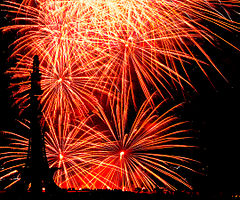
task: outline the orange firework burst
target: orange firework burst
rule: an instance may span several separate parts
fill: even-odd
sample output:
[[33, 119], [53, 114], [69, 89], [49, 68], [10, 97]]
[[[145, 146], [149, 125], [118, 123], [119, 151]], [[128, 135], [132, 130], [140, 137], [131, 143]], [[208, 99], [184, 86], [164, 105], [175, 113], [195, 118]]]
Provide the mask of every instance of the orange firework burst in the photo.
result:
[[94, 160], [90, 152], [92, 146], [94, 146], [97, 139], [96, 135], [92, 135], [92, 129], [87, 124], [88, 118], [80, 122], [76, 125], [71, 124], [70, 116], [66, 114], [62, 117], [60, 115], [55, 123], [51, 118], [46, 118], [49, 129], [46, 133], [45, 139], [46, 143], [46, 152], [50, 167], [56, 167], [60, 169], [55, 173], [55, 180], [56, 184], [63, 188], [79, 188], [84, 185], [89, 188], [92, 187], [91, 183], [87, 177], [87, 176], [93, 178], [90, 172], [91, 166], [95, 164]]
[[[99, 85], [98, 87], [95, 86], [97, 79], [96, 77], [90, 75], [90, 71], [74, 66], [71, 70], [66, 66], [61, 67], [61, 69], [51, 68], [53, 67], [45, 68], [43, 63], [41, 61], [40, 66], [40, 70], [42, 74], [41, 84], [43, 92], [43, 94], [40, 99], [41, 103], [43, 106], [43, 112], [47, 115], [51, 114], [52, 117], [56, 117], [58, 115], [62, 115], [65, 113], [69, 113], [76, 118], [80, 118], [88, 115], [89, 111], [97, 112], [101, 112], [102, 108], [97, 98], [93, 94], [94, 92], [103, 94], [105, 93], [105, 89]], [[29, 92], [31, 87], [30, 84], [30, 74], [32, 71], [32, 58], [25, 57], [20, 60], [17, 66], [9, 69], [7, 73], [12, 75], [12, 80], [16, 81], [10, 85], [14, 88], [19, 88], [19, 90], [15, 91], [13, 95], [16, 104], [20, 105], [21, 111], [25, 110], [25, 108], [29, 106]]]
[[[47, 1], [37, 1], [37, 7], [30, 6], [32, 1], [24, 1], [21, 5], [7, 1], [5, 5], [9, 11], [18, 14], [14, 19], [17, 23], [3, 28], [4, 31], [17, 30], [20, 36], [14, 43], [15, 49], [12, 57], [20, 53], [31, 57], [38, 53], [43, 65], [51, 73], [57, 73], [58, 81], [65, 80], [61, 77], [65, 73], [72, 75], [72, 71], [78, 70], [91, 71], [91, 75], [96, 75], [99, 80], [94, 79], [95, 83], [93, 87], [101, 85], [106, 86], [102, 81], [110, 83], [110, 94], [120, 92], [125, 95], [127, 88], [131, 89], [132, 97], [135, 103], [135, 89], [139, 87], [148, 99], [151, 94], [150, 88], [155, 88], [161, 96], [165, 97], [167, 93], [171, 95], [171, 87], [180, 86], [183, 90], [183, 81], [191, 85], [189, 76], [185, 65], [189, 62], [199, 66], [203, 73], [207, 75], [204, 68], [203, 61], [199, 60], [191, 50], [190, 46], [195, 46], [211, 65], [220, 73], [212, 61], [198, 41], [200, 39], [213, 43], [213, 36], [221, 38], [202, 24], [201, 20], [208, 21], [226, 29], [239, 30], [237, 24], [217, 11], [218, 6], [226, 8], [230, 6], [238, 6], [238, 1], [227, 0], [223, 2], [219, 1], [208, 1], [202, 0], [194, 1], [186, 0], [182, 1], [176, 0], [171, 1], [161, 0], [148, 1], [144, 0], [109, 0], [93, 1], [89, 0], [71, 1], [45, 0]], [[75, 101], [69, 95], [69, 102]], [[73, 98], [79, 98], [77, 93]]]
[[[130, 128], [127, 128], [127, 123], [132, 120], [127, 119], [127, 113], [128, 105], [125, 105], [123, 110], [119, 112], [121, 104], [112, 105], [111, 121], [107, 116], [103, 116], [105, 128], [101, 122], [98, 127], [93, 128], [88, 125], [91, 121], [91, 117], [97, 123], [96, 116], [90, 117], [76, 125], [72, 125], [69, 115], [59, 116], [58, 121], [54, 122], [51, 118], [45, 118], [49, 129], [45, 133], [46, 152], [50, 167], [56, 167], [60, 169], [55, 173], [55, 181], [60, 187], [67, 188], [88, 188], [92, 189], [101, 188], [109, 188], [126, 190], [131, 191], [138, 187], [144, 187], [151, 191], [161, 182], [170, 189], [175, 190], [173, 182], [179, 182], [191, 189], [189, 184], [173, 167], [179, 167], [193, 171], [187, 165], [195, 160], [186, 157], [173, 154], [167, 154], [168, 150], [175, 149], [193, 147], [180, 142], [190, 137], [183, 134], [189, 131], [178, 129], [186, 122], [181, 122], [171, 113], [181, 105], [174, 106], [160, 115], [157, 111], [163, 106], [164, 102], [152, 109], [150, 99], [143, 104], [132, 123]], [[27, 138], [17, 134], [10, 133], [10, 138], [13, 137], [14, 142], [3, 149], [8, 151], [2, 153], [1, 160], [5, 160], [5, 164], [9, 163], [15, 163], [8, 168], [4, 169], [4, 176], [11, 175], [18, 172], [16, 169], [23, 167], [27, 156], [28, 142]], [[168, 176], [166, 179], [161, 176]]]
[[[180, 142], [190, 137], [185, 135], [188, 131], [180, 129], [185, 123], [180, 121], [173, 113], [181, 104], [164, 111], [163, 107], [164, 101], [153, 109], [151, 106], [152, 99], [148, 99], [143, 104], [136, 115], [135, 119], [128, 117], [129, 104], [123, 105], [119, 102], [111, 104], [111, 116], [103, 116], [107, 129], [106, 131], [101, 125], [100, 131], [96, 132], [100, 136], [99, 140], [96, 144], [96, 149], [92, 149], [91, 153], [99, 163], [96, 167], [92, 169], [91, 174], [99, 178], [90, 180], [98, 187], [106, 189], [106, 185], [111, 188], [116, 188], [124, 190], [132, 191], [136, 188], [146, 188], [150, 191], [159, 186], [160, 181], [165, 186], [173, 190], [177, 189], [173, 185], [174, 180], [181, 183], [189, 188], [192, 188], [187, 181], [173, 169], [175, 166], [192, 170], [184, 164], [188, 164], [194, 160], [189, 158], [165, 152], [175, 149], [193, 147]], [[97, 180], [105, 180], [104, 185]], [[163, 114], [157, 112], [162, 109]], [[167, 177], [166, 180], [163, 176]]]

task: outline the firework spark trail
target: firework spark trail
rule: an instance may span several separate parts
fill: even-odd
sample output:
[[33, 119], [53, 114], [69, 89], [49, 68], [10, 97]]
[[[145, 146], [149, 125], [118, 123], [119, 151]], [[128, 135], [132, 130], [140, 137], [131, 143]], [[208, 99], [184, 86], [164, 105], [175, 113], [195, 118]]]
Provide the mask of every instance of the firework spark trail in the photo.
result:
[[91, 156], [90, 150], [92, 146], [95, 146], [96, 136], [91, 134], [93, 128], [89, 128], [86, 123], [88, 119], [79, 123], [79, 125], [72, 125], [69, 114], [63, 116], [59, 116], [58, 121], [55, 125], [51, 118], [49, 118], [46, 120], [48, 124], [49, 130], [46, 134], [46, 146], [47, 156], [49, 161], [50, 167], [55, 167], [60, 168], [55, 175], [55, 181], [60, 187], [69, 188], [80, 188], [80, 186], [84, 184], [89, 188], [92, 187], [91, 183], [86, 177], [87, 175], [92, 178], [93, 177], [90, 172], [91, 165], [94, 165], [94, 161]]
[[[98, 187], [105, 189], [107, 184], [110, 188], [115, 188], [132, 191], [136, 188], [141, 188], [145, 187], [147, 190], [151, 191], [161, 183], [170, 189], [175, 190], [173, 182], [179, 182], [189, 188], [192, 188], [187, 181], [171, 167], [179, 166], [185, 169], [193, 171], [188, 165], [195, 160], [189, 158], [169, 153], [167, 154], [168, 149], [190, 148], [191, 146], [180, 142], [189, 138], [191, 138], [185, 134], [189, 131], [181, 128], [186, 122], [181, 122], [177, 117], [173, 115], [174, 111], [182, 105], [180, 104], [162, 112], [162, 115], [157, 112], [164, 107], [165, 101], [154, 108], [151, 107], [151, 99], [147, 99], [143, 104], [139, 110], [133, 122], [129, 122], [128, 115], [129, 104], [122, 105], [120, 102], [112, 102], [111, 107], [112, 115], [103, 117], [107, 129], [100, 128], [99, 132], [105, 134], [97, 134], [102, 137], [96, 144], [96, 150], [92, 149], [91, 153], [99, 163], [96, 167], [92, 169], [91, 174], [95, 174], [101, 180], [105, 180], [104, 185], [94, 178], [90, 181]], [[165, 179], [162, 175], [169, 177]]]
[[28, 138], [24, 137], [22, 134], [18, 134], [11, 132], [5, 131], [1, 131], [0, 135], [1, 134], [4, 134], [10, 141], [8, 145], [9, 146], [0, 146], [0, 159], [2, 167], [0, 171], [1, 180], [7, 177], [16, 176], [17, 174], [17, 179], [14, 181], [10, 181], [8, 180], [7, 184], [5, 187], [6, 189], [10, 187], [14, 184], [21, 180], [20, 179], [19, 177], [18, 177], [20, 168], [24, 167], [26, 159], [27, 159], [28, 145]]
[[[199, 38], [214, 44], [213, 37], [220, 37], [202, 24], [201, 20], [208, 21], [226, 29], [239, 30], [238, 24], [225, 17], [214, 7], [233, 7], [239, 5], [239, 1], [217, 1], [211, 2], [203, 0], [193, 1], [177, 1], [155, 0], [151, 1], [141, 0], [126, 1], [122, 0], [109, 0], [93, 1], [89, 0], [75, 1], [68, 1], [48, 0], [46, 1], [38, 1], [37, 7], [29, 6], [32, 1], [24, 1], [22, 5], [7, 1], [6, 6], [18, 14], [14, 20], [18, 23], [11, 26], [3, 27], [4, 31], [17, 29], [20, 36], [13, 44], [15, 48], [12, 57], [20, 53], [31, 57], [36, 54], [40, 56], [43, 66], [52, 73], [57, 73], [60, 77], [67, 71], [70, 75], [76, 68], [92, 72], [87, 75], [96, 75], [99, 81], [95, 80], [95, 88], [100, 85], [104, 86], [104, 81], [110, 83], [110, 90], [105, 90], [110, 94], [120, 92], [125, 96], [129, 86], [131, 89], [132, 97], [135, 103], [135, 88], [139, 86], [146, 97], [149, 98], [151, 94], [150, 88], [155, 88], [161, 96], [165, 97], [167, 92], [171, 97], [171, 88], [179, 85], [183, 91], [184, 81], [191, 85], [189, 76], [185, 65], [189, 62], [199, 66], [203, 73], [207, 76], [203, 63], [208, 62], [220, 73], [211, 59], [198, 42]], [[195, 46], [206, 58], [206, 62], [200, 61], [191, 50], [190, 46]], [[79, 98], [76, 93], [73, 98]], [[70, 102], [74, 100], [69, 95]]]
[[[89, 114], [89, 109], [93, 112], [102, 112], [102, 107], [99, 103], [98, 99], [92, 94], [96, 92], [104, 94], [106, 90], [104, 87], [96, 87], [94, 82], [99, 81], [96, 77], [91, 77], [86, 70], [77, 67], [69, 71], [67, 66], [63, 72], [56, 71], [52, 68], [45, 68], [40, 64], [40, 70], [42, 74], [41, 84], [43, 92], [43, 94], [40, 98], [41, 103], [43, 108], [43, 112], [47, 115], [51, 114], [54, 118], [58, 115], [62, 115], [65, 113], [71, 113], [73, 117], [80, 118]], [[31, 88], [30, 81], [30, 75], [32, 71], [32, 58], [25, 57], [24, 59], [20, 58], [17, 66], [9, 69], [7, 73], [12, 75], [12, 79], [16, 82], [11, 84], [12, 89], [18, 87], [20, 90], [14, 91], [13, 96], [15, 100], [15, 104], [18, 104], [23, 112], [29, 105], [29, 92]]]

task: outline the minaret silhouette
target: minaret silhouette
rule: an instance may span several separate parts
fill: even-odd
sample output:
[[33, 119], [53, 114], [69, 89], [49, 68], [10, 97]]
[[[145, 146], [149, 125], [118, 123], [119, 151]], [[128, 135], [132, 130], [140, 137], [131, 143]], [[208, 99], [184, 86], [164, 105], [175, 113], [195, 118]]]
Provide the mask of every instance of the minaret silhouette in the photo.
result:
[[17, 186], [16, 190], [20, 191], [27, 191], [30, 185], [30, 191], [37, 195], [42, 192], [44, 187], [46, 192], [53, 192], [64, 191], [57, 186], [53, 180], [53, 175], [57, 168], [51, 168], [50, 170], [48, 163], [46, 155], [44, 137], [44, 131], [42, 131], [43, 123], [43, 117], [41, 109], [41, 105], [39, 99], [42, 94], [41, 86], [40, 81], [41, 83], [41, 74], [39, 71], [39, 58], [35, 54], [33, 62], [33, 70], [31, 74], [31, 79], [30, 102], [30, 132], [28, 152], [27, 159], [24, 167], [21, 174], [21, 180], [19, 186]]

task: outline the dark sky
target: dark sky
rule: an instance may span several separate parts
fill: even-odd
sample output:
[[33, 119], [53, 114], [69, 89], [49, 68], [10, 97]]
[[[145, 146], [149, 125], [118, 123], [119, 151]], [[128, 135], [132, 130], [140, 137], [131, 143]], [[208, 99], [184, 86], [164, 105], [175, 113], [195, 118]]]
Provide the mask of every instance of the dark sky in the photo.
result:
[[[222, 42], [218, 41], [214, 47], [204, 44], [209, 54], [229, 82], [224, 81], [222, 77], [213, 70], [209, 71], [210, 78], [215, 86], [214, 89], [201, 72], [191, 72], [193, 84], [199, 92], [191, 94], [184, 108], [182, 116], [185, 119], [190, 121], [195, 132], [198, 146], [199, 144], [198, 157], [202, 163], [201, 168], [207, 174], [204, 176], [197, 176], [193, 177], [193, 183], [196, 188], [205, 189], [211, 187], [217, 190], [238, 190], [236, 183], [240, 180], [239, 164], [240, 140], [238, 140], [240, 133], [240, 65], [239, 67], [240, 52], [227, 45]], [[8, 89], [10, 78], [3, 74], [7, 66], [7, 57], [11, 54], [7, 46], [14, 40], [15, 34], [4, 34], [0, 33], [0, 120], [0, 130], [12, 130], [15, 124], [15, 120], [17, 115], [17, 111], [15, 107], [11, 107], [10, 91]], [[240, 34], [235, 32], [229, 32], [224, 31], [220, 33], [228, 40], [240, 48]], [[0, 18], [0, 25], [4, 24], [7, 22], [4, 18], [5, 14], [1, 11]], [[0, 140], [4, 139], [1, 135]]]
[[[214, 89], [199, 73], [193, 80], [194, 84], [198, 90], [198, 94], [191, 96], [190, 101], [185, 107], [184, 111], [186, 119], [191, 120], [193, 128], [199, 132], [196, 135], [200, 148], [200, 158], [207, 176], [196, 178], [195, 183], [197, 187], [207, 188], [211, 188], [222, 191], [239, 191], [239, 184], [235, 184], [240, 180], [240, 173], [239, 156], [240, 148], [239, 139], [240, 130], [239, 126], [240, 114], [240, 77], [239, 79], [240, 69], [239, 62], [240, 56], [240, 52], [239, 52], [221, 42], [217, 46], [217, 48], [208, 47], [209, 54], [223, 74], [227, 78], [228, 82], [224, 81], [216, 72], [210, 72], [210, 77], [215, 87]], [[230, 33], [224, 32], [223, 34], [226, 39], [240, 48], [239, 33]]]

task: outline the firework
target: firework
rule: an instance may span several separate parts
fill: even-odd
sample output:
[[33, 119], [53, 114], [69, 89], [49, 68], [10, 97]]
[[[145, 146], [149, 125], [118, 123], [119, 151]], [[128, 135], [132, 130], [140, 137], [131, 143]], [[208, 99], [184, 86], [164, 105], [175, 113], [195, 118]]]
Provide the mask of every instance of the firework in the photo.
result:
[[[199, 39], [214, 43], [213, 37], [220, 37], [200, 22], [208, 21], [226, 29], [239, 30], [237, 24], [217, 11], [217, 7], [233, 7], [238, 5], [238, 1], [217, 1], [211, 2], [203, 0], [193, 1], [186, 0], [180, 1], [152, 0], [154, 1], [139, 0], [135, 1], [111, 0], [91, 1], [87, 0], [77, 1], [66, 1], [48, 0], [46, 1], [37, 1], [37, 5], [33, 6], [31, 1], [24, 1], [21, 5], [11, 2], [5, 4], [9, 12], [18, 13], [14, 19], [17, 23], [3, 28], [3, 31], [17, 30], [20, 36], [13, 44], [15, 48], [12, 56], [23, 54], [22, 63], [25, 64], [25, 56], [32, 57], [35, 53], [39, 55], [42, 65], [48, 72], [48, 78], [54, 76], [56, 81], [53, 81], [51, 88], [58, 87], [57, 91], [66, 86], [68, 91], [74, 90], [68, 86], [72, 77], [80, 76], [74, 72], [84, 71], [91, 77], [96, 76], [91, 84], [91, 89], [96, 89], [100, 84], [104, 92], [112, 95], [120, 91], [124, 97], [129, 87], [134, 103], [136, 90], [142, 91], [148, 99], [152, 92], [150, 88], [156, 89], [161, 96], [172, 95], [171, 88], [176, 87], [184, 88], [184, 82], [191, 85], [186, 66], [189, 62], [200, 67], [203, 73], [207, 76], [204, 66], [204, 62], [197, 58], [196, 54], [192, 52], [190, 46], [195, 46], [206, 59], [205, 61], [212, 65], [220, 73], [210, 58], [199, 43]], [[76, 100], [82, 97], [75, 90], [72, 95], [66, 94], [70, 107], [76, 107]], [[24, 72], [14, 71], [19, 76], [24, 76]], [[61, 86], [64, 79], [66, 84]], [[111, 91], [106, 91], [107, 86]], [[45, 95], [51, 95], [47, 91]], [[60, 96], [58, 100], [64, 97]], [[74, 88], [78, 87], [77, 83]]]
[[[92, 156], [90, 152], [92, 148], [96, 146], [97, 135], [93, 134], [92, 128], [88, 127], [87, 123], [90, 117], [80, 122], [76, 125], [72, 124], [70, 119], [70, 115], [64, 115], [63, 118], [60, 114], [56, 120], [49, 117], [45, 117], [45, 145], [46, 153], [50, 168], [54, 168], [58, 169], [55, 173], [54, 180], [59, 187], [64, 188], [79, 188], [83, 185], [88, 188], [92, 188], [94, 187], [88, 178], [98, 178], [93, 175], [91, 175], [90, 170], [93, 165], [97, 163]], [[3, 132], [1, 133], [6, 134], [11, 141], [9, 145], [0, 147], [1, 151], [1, 158], [3, 169], [1, 169], [1, 180], [10, 177], [10, 180], [15, 180], [9, 182], [5, 189], [10, 187], [21, 180], [21, 172], [30, 160], [28, 160], [29, 152], [29, 136], [24, 136], [24, 133], [19, 134], [11, 132]], [[29, 127], [24, 123], [20, 123], [27, 128], [27, 132], [29, 131]]]
[[80, 188], [81, 185], [86, 185], [89, 187], [91, 186], [89, 180], [85, 178], [87, 174], [90, 176], [89, 170], [94, 163], [89, 152], [92, 146], [94, 145], [96, 138], [95, 136], [91, 134], [91, 129], [86, 125], [87, 119], [84, 121], [78, 123], [78, 125], [72, 125], [68, 114], [63, 117], [59, 116], [58, 121], [54, 124], [53, 120], [49, 118], [46, 121], [50, 130], [46, 132], [45, 140], [46, 142], [46, 152], [50, 167], [55, 167], [59, 168], [54, 177], [56, 184], [63, 188]]
[[[1, 177], [0, 179], [2, 180], [7, 179], [5, 187], [6, 189], [10, 187], [16, 183], [21, 179], [19, 173], [24, 166], [27, 158], [28, 148], [28, 141], [27, 134], [22, 134], [24, 133], [18, 134], [13, 132], [5, 131], [1, 131], [1, 134], [4, 134], [9, 140], [9, 144], [6, 146], [0, 146], [0, 151], [1, 149], [0, 155], [0, 159], [2, 166], [0, 172]], [[28, 131], [29, 127], [25, 123], [20, 122]]]
[[[162, 184], [170, 189], [175, 190], [173, 182], [178, 182], [191, 189], [189, 184], [178, 172], [174, 170], [174, 166], [194, 171], [190, 168], [186, 166], [193, 162], [193, 160], [184, 156], [180, 156], [170, 152], [174, 149], [187, 148], [194, 147], [180, 142], [190, 137], [185, 134], [189, 131], [181, 128], [185, 122], [180, 121], [173, 113], [181, 104], [166, 110], [163, 109], [165, 102], [163, 102], [154, 108], [150, 107], [153, 99], [148, 99], [143, 104], [137, 113], [135, 118], [129, 118], [129, 104], [122, 105], [120, 102], [111, 104], [111, 115], [103, 117], [105, 124], [105, 130], [101, 124], [98, 134], [100, 139], [96, 144], [96, 149], [93, 148], [90, 152], [99, 163], [96, 167], [92, 169], [91, 174], [97, 175], [98, 179], [92, 179], [90, 183], [94, 183], [96, 187], [107, 188], [106, 185], [110, 188], [115, 188], [123, 190], [132, 191], [136, 188], [145, 188], [150, 191]], [[98, 181], [104, 179], [104, 184]], [[160, 109], [162, 113], [160, 114]]]
[[[189, 166], [194, 160], [186, 157], [168, 153], [172, 149], [188, 148], [193, 147], [180, 142], [190, 137], [184, 134], [189, 131], [180, 128], [186, 122], [181, 122], [172, 112], [182, 104], [173, 107], [159, 115], [158, 110], [163, 107], [164, 102], [160, 104], [153, 109], [151, 106], [151, 100], [147, 100], [141, 107], [134, 120], [128, 118], [128, 105], [122, 106], [124, 109], [120, 111], [121, 105], [112, 103], [112, 112], [110, 116], [101, 116], [106, 126], [95, 116], [91, 116], [77, 125], [72, 125], [69, 115], [59, 116], [57, 121], [53, 121], [51, 118], [45, 117], [48, 129], [45, 133], [46, 152], [50, 167], [54, 167], [59, 168], [54, 177], [56, 183], [63, 188], [88, 188], [92, 189], [101, 188], [108, 188], [132, 191], [136, 188], [145, 188], [150, 191], [157, 187], [160, 181], [165, 186], [173, 190], [176, 189], [171, 182], [179, 182], [191, 189], [189, 183], [173, 169], [181, 166], [181, 168], [193, 171]], [[5, 160], [5, 163], [17, 163], [4, 170], [9, 176], [13, 173], [17, 173], [16, 169], [23, 165], [27, 157], [28, 142], [27, 138], [17, 134], [10, 133], [10, 137], [16, 137], [8, 147], [4, 147], [5, 152], [2, 155], [1, 160]], [[101, 123], [94, 127], [89, 125], [92, 121]], [[162, 175], [169, 177], [164, 179]]]
[[[97, 98], [93, 94], [94, 92], [104, 94], [106, 89], [103, 87], [97, 87], [95, 86], [97, 79], [88, 74], [86, 70], [76, 67], [71, 70], [66, 66], [62, 67], [60, 71], [50, 67], [46, 69], [41, 61], [40, 66], [40, 71], [42, 75], [41, 84], [43, 94], [40, 98], [42, 106], [42, 111], [47, 115], [51, 114], [52, 117], [56, 117], [59, 115], [63, 115], [66, 113], [71, 113], [72, 117], [77, 118], [81, 118], [87, 116], [91, 112], [101, 112], [102, 108]], [[11, 85], [12, 88], [19, 88], [19, 90], [14, 90], [13, 96], [15, 100], [15, 104], [18, 104], [22, 113], [29, 105], [29, 92], [31, 88], [30, 82], [32, 69], [32, 58], [25, 57], [20, 59], [19, 60], [18, 65], [9, 69], [7, 73], [11, 75], [14, 81]]]

